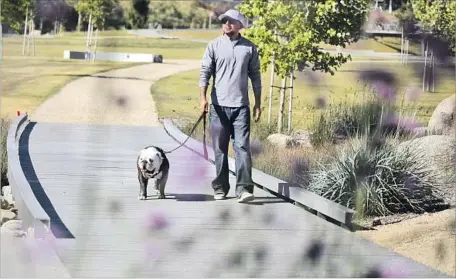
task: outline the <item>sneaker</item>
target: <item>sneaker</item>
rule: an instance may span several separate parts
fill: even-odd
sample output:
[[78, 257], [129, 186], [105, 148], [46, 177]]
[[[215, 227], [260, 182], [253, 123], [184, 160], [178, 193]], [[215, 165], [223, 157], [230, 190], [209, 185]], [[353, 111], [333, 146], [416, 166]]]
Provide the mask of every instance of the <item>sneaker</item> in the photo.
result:
[[214, 199], [217, 200], [222, 200], [226, 198], [226, 196], [225, 192], [219, 189], [217, 189], [216, 191], [215, 189], [214, 195]]
[[238, 198], [238, 202], [240, 203], [249, 202], [254, 200], [254, 195], [248, 192], [242, 192], [240, 196]]

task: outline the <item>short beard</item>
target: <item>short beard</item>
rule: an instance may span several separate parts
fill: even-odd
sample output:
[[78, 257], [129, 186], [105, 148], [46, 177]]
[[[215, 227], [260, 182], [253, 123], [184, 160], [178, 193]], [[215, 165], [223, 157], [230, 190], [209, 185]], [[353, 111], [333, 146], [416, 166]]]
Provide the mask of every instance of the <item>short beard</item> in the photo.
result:
[[225, 34], [230, 37], [237, 37], [239, 33], [240, 32], [232, 31], [227, 31], [229, 32], [224, 31]]

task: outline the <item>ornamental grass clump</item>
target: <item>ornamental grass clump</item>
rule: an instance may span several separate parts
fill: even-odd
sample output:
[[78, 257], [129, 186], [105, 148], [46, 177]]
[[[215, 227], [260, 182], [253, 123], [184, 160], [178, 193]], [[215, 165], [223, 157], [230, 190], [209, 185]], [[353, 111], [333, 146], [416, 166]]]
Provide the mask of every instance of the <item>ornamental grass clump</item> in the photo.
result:
[[415, 212], [429, 211], [436, 200], [438, 177], [436, 173], [426, 165], [423, 154], [407, 148], [397, 149], [392, 142], [386, 141], [381, 145], [373, 147], [366, 138], [354, 138], [338, 150], [329, 164], [320, 164], [310, 172], [310, 189], [320, 195], [357, 211], [358, 216], [383, 216], [396, 213]]

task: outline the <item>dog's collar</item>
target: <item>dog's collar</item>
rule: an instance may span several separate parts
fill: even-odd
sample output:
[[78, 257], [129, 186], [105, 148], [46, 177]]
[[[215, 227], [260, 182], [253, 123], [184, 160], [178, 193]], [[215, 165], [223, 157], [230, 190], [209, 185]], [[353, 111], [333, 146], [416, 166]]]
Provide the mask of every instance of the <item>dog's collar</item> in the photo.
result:
[[[150, 178], [154, 178], [155, 177], [161, 173], [162, 173], [164, 166], [163, 162], [160, 167], [156, 173], [150, 176]], [[144, 171], [144, 173], [147, 173], [147, 171]]]

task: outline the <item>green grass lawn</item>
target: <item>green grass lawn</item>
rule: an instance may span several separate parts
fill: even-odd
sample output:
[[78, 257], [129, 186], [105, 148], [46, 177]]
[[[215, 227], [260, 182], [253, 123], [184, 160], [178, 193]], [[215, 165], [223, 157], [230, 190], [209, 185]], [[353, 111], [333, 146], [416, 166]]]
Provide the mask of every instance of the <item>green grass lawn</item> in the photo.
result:
[[2, 62], [2, 78], [1, 117], [6, 118], [14, 117], [16, 110], [31, 113], [43, 102], [50, 96], [56, 93], [66, 84], [74, 79], [78, 78], [78, 75], [89, 74], [136, 65], [132, 63], [97, 62], [93, 63], [89, 63], [82, 61], [71, 61], [60, 59], [38, 57], [32, 58], [15, 56], [15, 57], [5, 56]]
[[[64, 85], [77, 77], [77, 75], [89, 74], [138, 65], [138, 63], [126, 63], [103, 61], [89, 63], [78, 60], [63, 60], [63, 50], [85, 51], [85, 37], [74, 34], [66, 34], [56, 38], [36, 38], [36, 56], [32, 57], [22, 56], [22, 37], [9, 37], [3, 38], [2, 85], [1, 110], [1, 117], [13, 117], [16, 110], [31, 112], [51, 95], [59, 91]], [[98, 50], [103, 51], [146, 53], [162, 54], [165, 59], [200, 59], [206, 44], [165, 39], [140, 38], [133, 37], [101, 38], [98, 44]], [[118, 33], [111, 31], [101, 32], [102, 36], [118, 35]]]
[[[362, 100], [363, 91], [369, 91], [357, 77], [364, 67], [375, 67], [385, 69], [393, 72], [398, 76], [399, 82], [398, 94], [402, 95], [406, 88], [414, 86], [420, 87], [421, 83], [420, 77], [415, 74], [411, 64], [404, 66], [399, 63], [360, 63], [352, 62], [345, 64], [333, 77], [329, 74], [319, 74], [319, 84], [311, 84], [304, 79], [304, 74], [298, 72], [294, 91], [292, 123], [293, 127], [307, 129], [312, 123], [317, 115], [316, 100], [317, 96], [324, 96], [330, 105], [348, 101], [358, 102]], [[152, 88], [152, 92], [160, 117], [168, 117], [175, 118], [178, 116], [197, 119], [199, 112], [199, 90], [198, 85], [199, 71], [195, 70], [182, 73], [159, 80]], [[416, 117], [425, 124], [435, 108], [440, 101], [454, 93], [454, 70], [442, 71], [440, 75], [441, 81], [436, 88], [436, 93], [422, 93], [416, 107], [418, 111]], [[262, 104], [264, 108], [263, 121], [267, 119], [270, 73], [266, 72], [262, 75], [263, 79]], [[278, 89], [274, 89], [273, 95], [272, 116], [273, 120], [277, 119], [280, 93]], [[288, 112], [288, 91], [284, 110]], [[279, 87], [281, 81], [276, 77], [274, 84]], [[251, 92], [252, 101], [253, 96]]]
[[[355, 43], [347, 45], [346, 48], [348, 50], [372, 50], [377, 52], [381, 52], [400, 53], [401, 46], [401, 42], [400, 38], [392, 37], [378, 37], [374, 38], [364, 38]], [[216, 29], [198, 30], [166, 30], [165, 34], [182, 38], [195, 39], [207, 40], [211, 40], [222, 34], [221, 27]], [[420, 52], [420, 47], [419, 43], [410, 40], [409, 49], [409, 54], [413, 54], [418, 55]], [[323, 44], [323, 43], [319, 46], [326, 49], [336, 49], [336, 47], [331, 45]]]
[[[133, 37], [123, 37], [117, 38], [113, 37], [103, 38], [99, 38], [97, 46], [97, 51], [116, 52], [149, 53], [163, 55], [163, 59], [200, 59], [206, 45], [205, 43], [192, 42], [170, 39], [148, 38], [132, 36]], [[36, 38], [36, 57], [42, 57], [63, 58], [64, 50], [85, 51], [86, 47], [86, 38], [81, 36], [63, 36], [55, 38]], [[22, 38], [3, 38], [4, 52], [4, 56], [21, 56], [22, 50]]]

